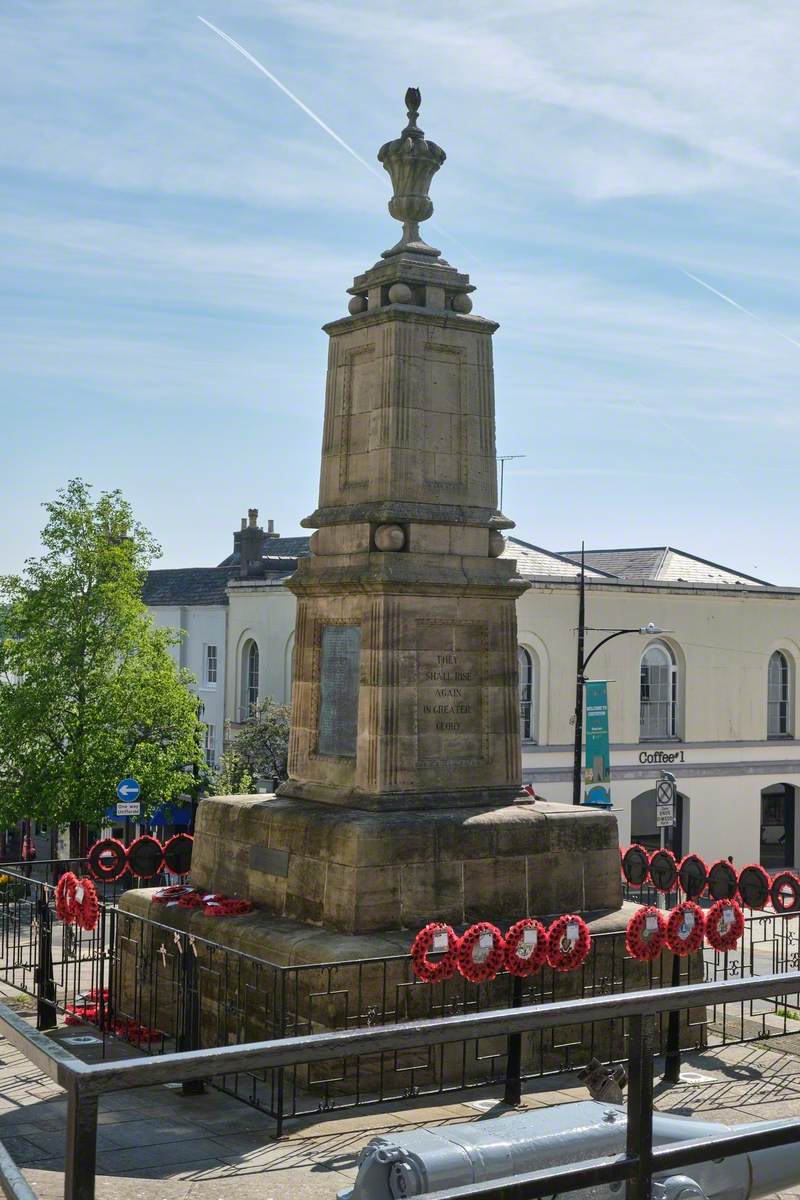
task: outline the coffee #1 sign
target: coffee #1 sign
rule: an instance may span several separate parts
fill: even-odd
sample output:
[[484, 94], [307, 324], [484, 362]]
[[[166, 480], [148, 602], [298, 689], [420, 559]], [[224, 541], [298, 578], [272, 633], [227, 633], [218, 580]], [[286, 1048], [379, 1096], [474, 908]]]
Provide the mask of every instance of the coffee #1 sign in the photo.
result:
[[685, 762], [684, 751], [682, 750], [669, 751], [659, 750], [639, 752], [638, 761], [642, 764], [662, 764], [681, 763]]

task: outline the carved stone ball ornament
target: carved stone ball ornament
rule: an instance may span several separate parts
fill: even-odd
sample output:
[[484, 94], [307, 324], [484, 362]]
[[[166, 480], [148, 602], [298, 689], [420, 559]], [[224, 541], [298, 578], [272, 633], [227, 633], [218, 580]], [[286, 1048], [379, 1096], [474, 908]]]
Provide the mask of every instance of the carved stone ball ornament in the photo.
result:
[[375, 530], [374, 539], [377, 549], [383, 552], [396, 552], [402, 550], [405, 544], [405, 532], [400, 525], [385, 524], [380, 526]]
[[406, 283], [398, 282], [391, 285], [388, 291], [388, 298], [390, 303], [409, 305], [413, 304], [414, 296], [411, 288]]
[[425, 139], [424, 131], [418, 128], [417, 120], [421, 99], [420, 90], [412, 87], [407, 90], [405, 98], [408, 118], [408, 123], [398, 138], [384, 144], [378, 152], [378, 159], [390, 175], [393, 187], [393, 195], [388, 204], [390, 215], [404, 224], [402, 239], [382, 256], [386, 258], [405, 253], [438, 257], [440, 252], [421, 240], [418, 223], [429, 218], [434, 211], [428, 192], [433, 176], [446, 158], [444, 150], [434, 143]]

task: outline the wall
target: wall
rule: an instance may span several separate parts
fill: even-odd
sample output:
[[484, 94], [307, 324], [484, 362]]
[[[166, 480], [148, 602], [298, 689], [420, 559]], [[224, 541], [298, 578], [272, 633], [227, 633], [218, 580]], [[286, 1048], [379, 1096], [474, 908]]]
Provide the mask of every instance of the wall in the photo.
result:
[[296, 604], [294, 597], [285, 587], [244, 581], [229, 584], [229, 604], [227, 651], [230, 668], [226, 673], [225, 688], [226, 713], [229, 721], [236, 722], [243, 718], [243, 655], [248, 642], [254, 639], [259, 648], [259, 699], [271, 697], [281, 703], [289, 703], [291, 698], [291, 651], [293, 642]]
[[[767, 740], [767, 665], [772, 651], [779, 648], [787, 654], [794, 677], [800, 653], [800, 596], [760, 591], [675, 590], [656, 585], [630, 586], [587, 585], [586, 624], [603, 629], [635, 628], [650, 622], [673, 632], [662, 639], [672, 645], [679, 668], [678, 707], [678, 741], [639, 742], [639, 659], [650, 639], [633, 633], [613, 640], [590, 661], [588, 677], [609, 680], [609, 717], [612, 746], [612, 796], [623, 844], [631, 837], [631, 800], [653, 786], [661, 767], [674, 773], [686, 799], [682, 851], [693, 850], [709, 860], [732, 854], [739, 866], [760, 859], [760, 793], [763, 788], [778, 782], [800, 786], [800, 748], [794, 739]], [[518, 602], [519, 641], [535, 652], [539, 674], [538, 745], [523, 745], [523, 775], [545, 799], [570, 803], [572, 796], [571, 769], [576, 654], [577, 594], [575, 587], [536, 583]], [[605, 634], [587, 632], [587, 653]]]
[[[202, 721], [214, 728], [215, 754], [217, 762], [222, 749], [225, 723], [225, 700], [227, 621], [228, 609], [221, 605], [198, 605], [178, 607], [155, 607], [148, 609], [156, 627], [169, 629], [181, 638], [180, 644], [173, 646], [171, 651], [176, 664], [190, 671], [196, 681], [193, 688], [203, 705]], [[205, 683], [205, 649], [206, 645], [215, 645], [217, 649], [217, 687]]]

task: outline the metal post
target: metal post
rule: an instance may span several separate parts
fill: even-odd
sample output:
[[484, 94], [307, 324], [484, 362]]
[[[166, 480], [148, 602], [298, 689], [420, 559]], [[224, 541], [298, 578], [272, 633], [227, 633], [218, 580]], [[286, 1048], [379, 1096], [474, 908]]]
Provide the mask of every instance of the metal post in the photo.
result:
[[[182, 979], [181, 1032], [177, 1042], [177, 1048], [182, 1052], [200, 1049], [200, 1002], [197, 978], [197, 959], [188, 937], [182, 935], [183, 949], [180, 955]], [[184, 1096], [204, 1094], [205, 1088], [204, 1083], [202, 1079], [182, 1081], [182, 1090]]]
[[573, 768], [573, 805], [581, 805], [582, 727], [583, 723], [584, 661], [585, 629], [585, 576], [584, 543], [581, 543], [581, 569], [580, 578], [576, 682], [574, 755]]
[[628, 1090], [626, 1151], [628, 1156], [638, 1158], [638, 1165], [634, 1177], [629, 1180], [626, 1186], [626, 1200], [652, 1200], [653, 1095], [654, 1018], [650, 1015], [644, 1016], [637, 1014], [629, 1019], [629, 1086]]
[[67, 1093], [67, 1112], [65, 1182], [64, 1194], [65, 1200], [95, 1200], [95, 1186], [98, 1101], [97, 1096], [82, 1096], [78, 1087], [73, 1084]]
[[[680, 1049], [680, 1009], [669, 1012], [668, 1022], [667, 1042], [665, 1056], [665, 1068], [663, 1078], [663, 1082], [670, 1084], [677, 1084], [680, 1080], [680, 1066], [681, 1062]], [[671, 987], [680, 987], [680, 958], [673, 954], [671, 981]]]
[[[280, 1139], [283, 1133], [284, 1117], [285, 1068], [280, 1066], [277, 1070], [276, 1091], [276, 1139]], [[281, 983], [280, 1010], [278, 1017], [278, 1035], [282, 1040], [286, 1035], [287, 973], [286, 968], [279, 968]]]
[[[513, 1033], [508, 1035], [507, 1042], [507, 1062], [504, 1097], [504, 1103], [515, 1107], [521, 1104], [521, 1065], [522, 1033]], [[514, 975], [513, 980], [511, 1007], [520, 1007], [523, 999], [523, 981], [521, 977]]]
[[46, 892], [42, 886], [36, 905], [36, 916], [38, 929], [37, 944], [37, 964], [35, 973], [37, 1006], [37, 1021], [36, 1026], [38, 1030], [50, 1029], [57, 1025], [57, 1017], [55, 1005], [56, 987], [53, 969], [52, 946], [52, 920]]

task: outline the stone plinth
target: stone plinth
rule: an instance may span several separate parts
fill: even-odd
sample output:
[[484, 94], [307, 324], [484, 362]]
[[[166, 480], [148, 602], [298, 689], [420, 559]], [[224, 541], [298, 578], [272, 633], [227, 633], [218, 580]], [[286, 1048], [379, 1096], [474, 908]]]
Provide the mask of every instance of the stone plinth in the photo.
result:
[[278, 797], [241, 796], [206, 799], [199, 806], [192, 862], [192, 881], [202, 888], [251, 899], [263, 912], [321, 925], [332, 931], [355, 934], [398, 928], [416, 929], [431, 919], [457, 924], [485, 919], [517, 919], [528, 914], [616, 909], [622, 904], [616, 817], [606, 812], [542, 802], [519, 802], [499, 808], [446, 808], [432, 796], [430, 810], [381, 813], [353, 810], [345, 815], [339, 807]]

